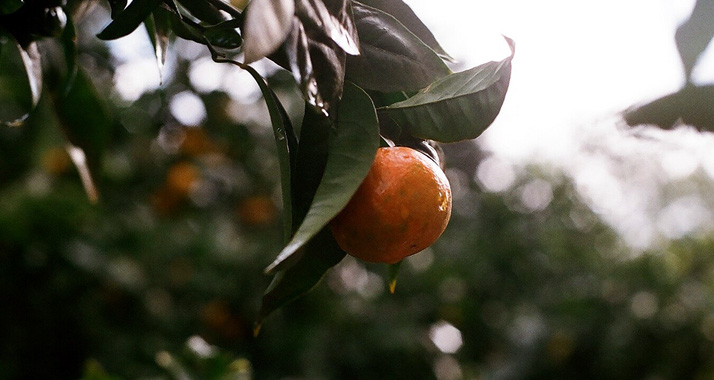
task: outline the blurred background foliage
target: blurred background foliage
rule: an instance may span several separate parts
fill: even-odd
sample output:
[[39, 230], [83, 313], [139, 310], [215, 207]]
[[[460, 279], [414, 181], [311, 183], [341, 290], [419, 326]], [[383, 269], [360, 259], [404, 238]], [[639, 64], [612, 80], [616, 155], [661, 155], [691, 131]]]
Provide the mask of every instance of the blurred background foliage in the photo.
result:
[[[431, 248], [405, 260], [394, 296], [386, 290], [387, 267], [346, 259], [331, 271], [314, 291], [270, 316], [257, 339], [252, 333], [262, 293], [271, 280], [262, 271], [282, 246], [278, 164], [267, 112], [253, 82], [237, 68], [213, 63], [201, 46], [174, 40], [161, 86], [148, 40], [139, 30], [123, 42], [101, 43], [93, 36], [100, 27], [91, 12], [79, 27], [80, 61], [114, 121], [106, 125], [106, 150], [102, 153], [99, 203], [91, 205], [66, 150], [58, 123], [44, 98], [24, 125], [0, 129], [0, 379], [438, 379], [714, 379], [714, 243], [708, 227], [675, 236], [641, 252], [631, 247], [610, 226], [568, 172], [547, 166], [508, 167], [471, 142], [444, 145], [446, 171], [454, 191], [454, 214], [445, 235]], [[290, 75], [260, 62], [255, 66], [265, 74], [293, 117], [299, 119], [303, 103]], [[697, 172], [675, 184], [662, 184], [662, 192], [707, 180], [706, 174]]]

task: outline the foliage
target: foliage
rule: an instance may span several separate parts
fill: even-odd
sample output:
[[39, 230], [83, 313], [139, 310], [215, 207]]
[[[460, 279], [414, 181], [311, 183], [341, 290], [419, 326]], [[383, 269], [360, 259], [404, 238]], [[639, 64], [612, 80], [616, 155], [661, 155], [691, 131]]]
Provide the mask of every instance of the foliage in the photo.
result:
[[[391, 142], [416, 147], [437, 158], [434, 142], [456, 142], [478, 137], [498, 114], [509, 84], [514, 42], [509, 57], [452, 74], [448, 55], [414, 12], [401, 0], [254, 0], [248, 4], [215, 0], [113, 0], [98, 5], [86, 0], [0, 0], [0, 122], [0, 189], [0, 306], [0, 378], [167, 379], [241, 379], [328, 378], [451, 379], [480, 377], [502, 379], [573, 378], [708, 378], [714, 371], [709, 360], [713, 347], [711, 238], [683, 239], [659, 251], [630, 258], [615, 235], [581, 202], [568, 179], [544, 175], [535, 168], [521, 174], [512, 189], [501, 194], [484, 193], [475, 177], [478, 153], [468, 141], [443, 146], [444, 164], [455, 190], [454, 217], [443, 238], [429, 250], [388, 269], [346, 258], [325, 226], [350, 197], [364, 175], [378, 146]], [[164, 85], [134, 101], [120, 98], [113, 80], [120, 67], [104, 40], [124, 38], [138, 30], [146, 33]], [[251, 76], [262, 99], [234, 99], [240, 83], [203, 91], [190, 76], [206, 58]], [[199, 99], [207, 114], [201, 125], [182, 125], [168, 104], [188, 92]], [[549, 181], [553, 200], [537, 211], [520, 204], [522, 189], [534, 178]], [[689, 76], [701, 50], [681, 55]], [[259, 338], [253, 336], [255, 324], [274, 314]], [[385, 281], [394, 293], [398, 269], [404, 274], [394, 295], [387, 294]], [[682, 91], [710, 91], [705, 87], [688, 87]], [[267, 69], [266, 58], [280, 69]]]
[[[349, 0], [253, 0], [243, 9], [219, 0], [138, 0], [130, 1], [109, 1], [112, 21], [96, 35], [101, 41], [123, 38], [144, 24], [152, 43], [162, 78], [168, 49], [174, 35], [206, 46], [214, 61], [233, 64], [248, 72], [256, 81], [265, 100], [275, 136], [281, 173], [284, 234], [288, 242], [265, 271], [276, 276], [265, 297], [258, 322], [283, 304], [313, 287], [327, 270], [345, 256], [325, 226], [344, 207], [368, 171], [380, 142], [380, 124], [396, 126], [396, 138], [453, 142], [478, 137], [498, 114], [508, 88], [512, 55], [499, 62], [490, 62], [462, 73], [452, 73], [444, 60], [449, 58], [425, 25], [401, 0], [360, 2]], [[97, 201], [96, 177], [113, 123], [78, 61], [76, 21], [80, 0], [63, 5], [38, 0], [19, 5], [8, 3], [2, 16], [4, 49], [0, 50], [0, 60], [7, 62], [0, 78], [8, 91], [0, 103], [11, 105], [0, 117], [7, 124], [20, 124], [38, 104], [42, 80], [41, 61], [37, 48], [43, 37], [55, 37], [60, 48], [56, 57], [47, 59], [45, 72], [54, 79], [46, 83], [56, 117], [68, 141], [70, 155], [77, 166], [90, 199]], [[274, 90], [250, 64], [267, 57], [292, 74], [306, 104], [301, 127], [295, 128]], [[40, 32], [22, 26], [41, 16]], [[373, 99], [380, 103], [379, 115]], [[513, 53], [514, 43], [507, 39]]]
[[[255, 379], [308, 378], [347, 379], [375, 378], [430, 379], [489, 377], [504, 379], [660, 377], [667, 380], [711, 375], [712, 325], [712, 239], [687, 238], [638, 257], [630, 257], [617, 238], [579, 199], [568, 179], [533, 167], [519, 172], [511, 189], [497, 194], [485, 192], [474, 176], [480, 162], [462, 158], [477, 155], [471, 143], [445, 146], [446, 169], [456, 193], [452, 223], [436, 246], [403, 262], [397, 293], [389, 294], [382, 277], [386, 267], [344, 259], [312, 293], [278, 310], [256, 340], [252, 335], [252, 323], [259, 310], [259, 293], [267, 283], [260, 270], [271, 260], [265, 253], [280, 249], [281, 221], [245, 209], [250, 200], [267, 193], [278, 204], [279, 175], [259, 165], [275, 168], [272, 135], [228, 119], [210, 118], [199, 131], [182, 127], [174, 132], [184, 138], [176, 150], [160, 148], [155, 135], [167, 136], [169, 127], [156, 125], [131, 133], [118, 133], [104, 170], [106, 187], [100, 207], [89, 204], [72, 168], [47, 158], [63, 152], [47, 127], [43, 104], [22, 129], [2, 130], [2, 141], [24, 141], [32, 157], [44, 157], [3, 178], [0, 212], [0, 303], [7, 312], [0, 315], [0, 378], [103, 378], [142, 379], [219, 378], [232, 370], [249, 371]], [[536, 212], [523, 204], [522, 193], [535, 180], [552, 185], [552, 201]], [[189, 195], [169, 186], [170, 173], [187, 163], [195, 164], [199, 174]], [[450, 325], [460, 332], [462, 345], [440, 350], [435, 333]], [[125, 115], [150, 114], [159, 95], [153, 92], [118, 113]], [[206, 104], [218, 103], [219, 93], [202, 94]], [[247, 145], [239, 150], [229, 143], [239, 136]], [[194, 351], [203, 345], [194, 336], [205, 338], [204, 357]], [[0, 163], [15, 154], [3, 148]], [[223, 189], [207, 198], [205, 188]]]
[[714, 37], [714, 25], [711, 21], [714, 17], [714, 3], [710, 0], [697, 0], [691, 15], [685, 22], [678, 27], [675, 36], [677, 47], [682, 63], [685, 76], [685, 86], [679, 91], [625, 111], [624, 117], [629, 126], [635, 126], [644, 124], [657, 126], [664, 129], [670, 129], [682, 123], [703, 130], [714, 131], [714, 106], [713, 102], [714, 87], [710, 85], [697, 85], [692, 82], [692, 75], [701, 55]]

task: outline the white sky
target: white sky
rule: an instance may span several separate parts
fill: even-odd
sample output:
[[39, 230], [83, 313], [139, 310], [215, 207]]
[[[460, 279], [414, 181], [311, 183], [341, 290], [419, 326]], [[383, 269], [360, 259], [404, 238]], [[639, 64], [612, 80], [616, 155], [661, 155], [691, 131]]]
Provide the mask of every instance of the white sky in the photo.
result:
[[[554, 165], [569, 175], [582, 199], [620, 234], [636, 254], [667, 240], [698, 232], [707, 234], [714, 228], [713, 204], [710, 195], [714, 190], [714, 134], [685, 130], [670, 131], [627, 129], [618, 116], [623, 110], [678, 90], [685, 80], [674, 40], [675, 30], [691, 13], [695, 0], [610, 0], [588, 1], [556, 0], [440, 0], [438, 8], [433, 0], [405, 0], [430, 28], [448, 52], [469, 67], [503, 56], [507, 51], [500, 34], [515, 39], [516, 49], [510, 88], [500, 114], [494, 123], [476, 142], [494, 154], [478, 169], [477, 177], [487, 191], [506, 191], [513, 184], [512, 167], [536, 163]], [[701, 58], [694, 74], [694, 83], [714, 83], [714, 49], [711, 45]], [[697, 172], [705, 174], [709, 181], [695, 186], [686, 179]], [[521, 189], [524, 201], [533, 198], [526, 186]]]
[[[675, 28], [691, 13], [695, 0], [604, 0], [594, 1], [548, 0], [539, 1], [519, 0], [440, 0], [438, 8], [432, 0], [406, 0], [429, 27], [449, 53], [470, 66], [495, 58], [493, 45], [500, 45], [500, 33], [516, 40], [516, 52], [510, 89], [500, 116], [479, 140], [489, 149], [518, 161], [540, 156], [551, 161], [570, 155], [572, 138], [594, 121], [614, 114], [636, 103], [640, 103], [677, 90], [683, 84], [683, 74], [674, 41]], [[703, 81], [714, 82], [714, 60], [705, 56], [696, 77]]]

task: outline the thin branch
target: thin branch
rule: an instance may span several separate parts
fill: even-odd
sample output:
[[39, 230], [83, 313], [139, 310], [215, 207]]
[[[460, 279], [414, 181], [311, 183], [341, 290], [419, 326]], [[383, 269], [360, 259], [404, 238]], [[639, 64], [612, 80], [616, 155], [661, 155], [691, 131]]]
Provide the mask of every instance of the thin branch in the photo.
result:
[[216, 49], [204, 35], [204, 41], [211, 54], [212, 60], [217, 63], [230, 63], [235, 65], [245, 70], [250, 70], [253, 68], [246, 64], [226, 57], [225, 55], [217, 51]]

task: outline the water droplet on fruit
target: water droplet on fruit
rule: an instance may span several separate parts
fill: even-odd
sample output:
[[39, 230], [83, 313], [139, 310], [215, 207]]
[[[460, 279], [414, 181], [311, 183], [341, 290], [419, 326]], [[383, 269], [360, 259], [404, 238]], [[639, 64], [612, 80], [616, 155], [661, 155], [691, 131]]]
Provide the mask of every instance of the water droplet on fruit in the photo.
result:
[[440, 191], [439, 194], [439, 211], [446, 211], [448, 208], [448, 198], [444, 192]]

